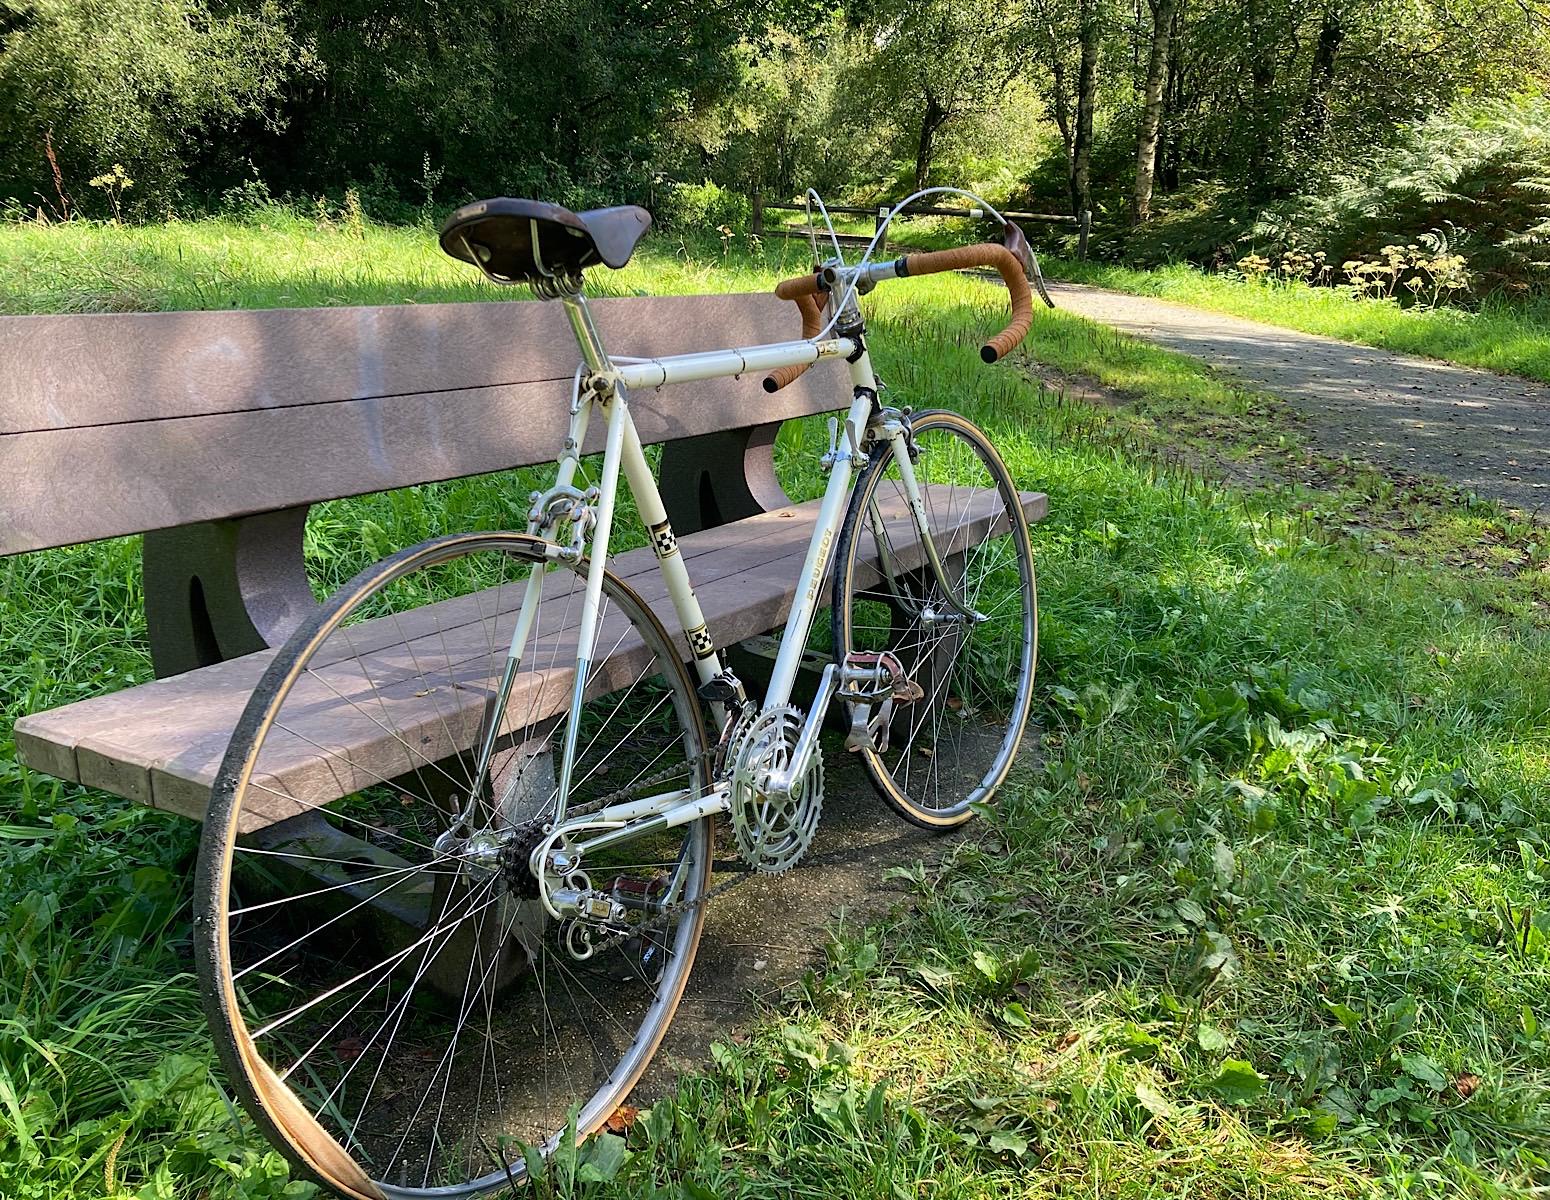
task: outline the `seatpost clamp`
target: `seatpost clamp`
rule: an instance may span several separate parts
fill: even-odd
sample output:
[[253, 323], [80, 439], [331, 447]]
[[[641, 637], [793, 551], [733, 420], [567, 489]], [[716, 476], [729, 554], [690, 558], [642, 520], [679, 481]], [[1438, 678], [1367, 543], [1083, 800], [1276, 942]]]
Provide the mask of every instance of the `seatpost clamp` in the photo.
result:
[[602, 371], [589, 371], [583, 380], [583, 387], [592, 391], [596, 397], [606, 405], [619, 393], [623, 386], [623, 376], [616, 370], [610, 369]]

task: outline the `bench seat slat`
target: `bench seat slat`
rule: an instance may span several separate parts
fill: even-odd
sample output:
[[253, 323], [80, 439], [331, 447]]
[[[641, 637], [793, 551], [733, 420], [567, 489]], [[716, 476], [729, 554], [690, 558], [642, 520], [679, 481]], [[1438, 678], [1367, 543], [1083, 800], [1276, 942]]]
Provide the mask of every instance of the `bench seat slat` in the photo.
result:
[[[275, 803], [254, 808], [245, 824], [250, 831], [409, 768], [417, 751], [439, 757], [461, 723], [478, 720], [486, 697], [495, 687], [521, 591], [513, 587], [498, 613], [487, 592], [450, 600], [356, 627], [357, 648], [372, 660], [372, 676], [397, 665], [401, 692], [369, 693], [354, 660], [319, 665], [317, 677], [298, 684], [290, 705], [299, 722], [310, 707], [318, 721], [269, 742], [263, 764]], [[274, 651], [262, 652], [21, 719], [15, 728], [19, 752], [28, 766], [190, 816], [202, 818], [211, 783], [238, 717]], [[814, 501], [683, 537], [680, 541], [713, 635], [723, 645], [775, 628], [785, 621], [818, 504]], [[524, 676], [514, 711], [540, 719], [563, 710], [571, 688], [575, 630], [572, 622], [540, 630], [531, 663], [561, 665]], [[618, 556], [613, 564], [657, 611], [665, 611], [665, 590], [648, 547]], [[422, 693], [416, 661], [450, 651], [457, 660], [456, 690]], [[645, 649], [625, 642], [598, 674], [598, 694], [632, 678]], [[970, 531], [981, 528], [996, 498], [984, 492], [984, 502], [935, 518]], [[1024, 507], [1031, 521], [1043, 517], [1044, 496], [1024, 494]], [[600, 647], [611, 647], [626, 627], [621, 621], [600, 637]], [[905, 571], [919, 565], [920, 555], [904, 548], [898, 566]], [[884, 511], [889, 524], [906, 521], [903, 512]], [[344, 756], [322, 753], [317, 747], [349, 748]]]
[[[0, 377], [0, 436], [38, 430], [61, 430], [425, 393], [455, 392], [522, 382], [569, 379], [580, 357], [562, 308], [553, 303], [502, 300], [480, 302], [110, 314], [51, 314], [0, 318], [0, 357], [9, 367]], [[776, 340], [795, 334], [790, 304], [767, 293], [593, 299], [589, 304], [613, 354], [650, 357]]]
[[[131, 722], [143, 735], [187, 742], [178, 732], [210, 695], [228, 691], [244, 699], [256, 685], [271, 655], [260, 652], [121, 692], [97, 697], [21, 719], [15, 729], [22, 760], [39, 771], [150, 803], [150, 776], [124, 772], [116, 764], [125, 730]], [[682, 537], [679, 544], [697, 589], [704, 589], [726, 574], [759, 569], [804, 549], [811, 532], [811, 506], [792, 506]], [[653, 555], [643, 550], [617, 556], [611, 567], [634, 586], [649, 605], [666, 612], [667, 593]], [[400, 617], [406, 635], [434, 619], [418, 609]], [[166, 806], [185, 812], [180, 790], [170, 776], [165, 791], [180, 798]], [[151, 732], [158, 721], [166, 725], [165, 733]], [[229, 738], [231, 725], [222, 725], [219, 735]], [[507, 599], [506, 604], [520, 604], [519, 595]], [[394, 632], [384, 624], [383, 638]], [[202, 812], [202, 796], [194, 796]]]

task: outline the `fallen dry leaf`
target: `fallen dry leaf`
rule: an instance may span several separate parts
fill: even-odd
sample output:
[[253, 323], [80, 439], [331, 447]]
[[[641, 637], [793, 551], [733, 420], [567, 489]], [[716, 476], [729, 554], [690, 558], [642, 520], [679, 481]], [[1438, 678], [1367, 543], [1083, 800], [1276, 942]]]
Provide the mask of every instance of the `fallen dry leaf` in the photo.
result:
[[623, 1135], [631, 1129], [640, 1115], [640, 1111], [637, 1107], [626, 1104], [618, 1107], [605, 1122], [605, 1126], [608, 1131], [617, 1135]]
[[1466, 1099], [1478, 1089], [1481, 1083], [1481, 1077], [1475, 1074], [1466, 1072], [1460, 1074], [1454, 1081], [1454, 1090], [1461, 1099]]

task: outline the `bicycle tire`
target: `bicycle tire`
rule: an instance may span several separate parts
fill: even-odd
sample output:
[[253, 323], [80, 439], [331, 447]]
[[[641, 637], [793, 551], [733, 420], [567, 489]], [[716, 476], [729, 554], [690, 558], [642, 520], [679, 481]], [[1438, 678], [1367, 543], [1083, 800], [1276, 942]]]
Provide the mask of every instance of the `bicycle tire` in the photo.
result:
[[[982, 625], [942, 624], [940, 634], [925, 631], [933, 597], [940, 600], [941, 588], [928, 567], [919, 567], [890, 583], [869, 567], [863, 553], [894, 538], [869, 515], [878, 491], [890, 482], [902, 492], [890, 447], [872, 457], [858, 479], [840, 535], [833, 580], [832, 615], [834, 646], [840, 662], [852, 653], [893, 651], [924, 698], [895, 710], [887, 724], [887, 750], [878, 748], [878, 738], [857, 750], [877, 791], [904, 819], [929, 830], [946, 831], [972, 818], [974, 805], [989, 801], [1009, 773], [1029, 718], [1037, 645], [1036, 583], [1026, 516], [1009, 472], [984, 433], [957, 413], [925, 410], [910, 417], [911, 441], [921, 455], [915, 466], [929, 508], [946, 506], [949, 516], [961, 489], [964, 515], [972, 492], [983, 494], [990, 483], [999, 501], [999, 513], [990, 505], [982, 548], [1003, 521], [1006, 529], [997, 542], [1011, 547], [1011, 560], [980, 554], [968, 545], [938, 547], [964, 584], [976, 572], [973, 595], [965, 586], [963, 598], [972, 609], [992, 574], [1004, 597], [1011, 584], [1006, 562], [1015, 564], [1016, 621], [998, 623], [990, 633], [1000, 639], [986, 665], [958, 671]], [[944, 728], [955, 756], [947, 761], [942, 750]], [[960, 486], [955, 480], [975, 475], [974, 462], [984, 475]]]
[[[345, 669], [326, 657], [342, 636], [351, 649], [385, 627], [384, 605], [444, 579], [471, 580], [467, 595], [393, 612], [396, 636], [404, 633], [403, 617], [412, 610], [421, 631], [435, 624], [445, 663], [422, 661], [434, 652], [437, 637], [414, 634], [401, 647], [356, 653], [362, 672], [377, 656], [413, 660], [415, 678], [396, 678], [391, 695], [424, 707], [427, 697], [452, 745], [477, 746], [493, 703], [483, 700], [485, 713], [453, 730], [456, 702], [472, 710], [466, 663], [456, 658], [482, 631], [492, 656], [505, 656], [499, 636], [510, 598], [497, 589], [486, 611], [490, 568], [545, 569], [544, 543], [522, 534], [472, 534], [433, 539], [367, 567], [306, 621], [277, 653], [244, 710], [214, 784], [196, 873], [195, 947], [204, 1001], [221, 1064], [246, 1112], [299, 1172], [345, 1197], [472, 1197], [508, 1187], [525, 1176], [524, 1145], [547, 1153], [572, 1131], [578, 1140], [597, 1133], [636, 1083], [666, 1034], [687, 982], [703, 925], [703, 906], [689, 903], [670, 930], [614, 947], [583, 978], [579, 963], [556, 962], [560, 926], [534, 917], [534, 900], [515, 896], [511, 872], [521, 873], [503, 858], [500, 879], [481, 893], [450, 858], [429, 855], [429, 837], [451, 810], [413, 794], [416, 778], [444, 787], [436, 774], [461, 760], [425, 750], [425, 764], [391, 780], [395, 796], [379, 781], [326, 803], [315, 804], [294, 821], [323, 822], [313, 840], [280, 844], [283, 861], [242, 831], [273, 800], [287, 741], [295, 738], [302, 704], [318, 697], [310, 684], [332, 670], [341, 680]], [[631, 756], [661, 744], [662, 754], [682, 755], [685, 786], [704, 789], [708, 740], [699, 703], [679, 651], [634, 590], [610, 572], [604, 581], [603, 627], [617, 650], [632, 633], [629, 661], [645, 663], [624, 691], [607, 691], [595, 712], [592, 700], [582, 715], [602, 722], [579, 753], [573, 800], [617, 776], [620, 759], [589, 756], [619, 711], [635, 724], [628, 743]], [[694, 902], [706, 893], [714, 844], [709, 817], [668, 832], [682, 839], [672, 860], [672, 841], [656, 842], [648, 852], [671, 862], [614, 860], [612, 884], [652, 887], [666, 874], [677, 903]], [[487, 785], [501, 828], [514, 844], [518, 809], [549, 785], [535, 764], [551, 751], [530, 748], [561, 736], [563, 725], [527, 739], [528, 725], [501, 735], [506, 774]], [[238, 890], [252, 885], [255, 864], [263, 887], [273, 886], [264, 874], [327, 872], [327, 860], [283, 847], [332, 845], [343, 836], [367, 845], [343, 870], [345, 884], [249, 905]], [[397, 945], [414, 934], [383, 913], [429, 891], [430, 927], [405, 957]], [[368, 1000], [388, 1013], [369, 1038], [344, 1037]], [[544, 599], [584, 583], [584, 565], [545, 574]], [[535, 1041], [547, 1092], [554, 1073], [576, 1094], [529, 1096], [538, 1089]], [[310, 925], [321, 895], [348, 913]], [[269, 951], [293, 926], [308, 926], [282, 957]], [[424, 1055], [445, 1028], [448, 1044], [437, 1067]], [[366, 984], [359, 963], [395, 947], [369, 969], [381, 978]], [[467, 959], [463, 998], [444, 1011]], [[587, 1028], [587, 1014], [605, 1015], [618, 1027]], [[356, 771], [360, 763], [345, 757], [328, 764], [334, 771]], [[295, 1045], [314, 1042], [302, 1059], [287, 1065]], [[284, 1030], [270, 1031], [278, 998]], [[367, 993], [345, 1010], [351, 987]], [[610, 1010], [593, 989], [612, 1001], [628, 999]], [[415, 1088], [421, 1102], [405, 1120]], [[390, 868], [392, 855], [415, 861]], [[395, 711], [380, 692], [383, 716]], [[502, 1085], [501, 1067], [518, 1073]]]

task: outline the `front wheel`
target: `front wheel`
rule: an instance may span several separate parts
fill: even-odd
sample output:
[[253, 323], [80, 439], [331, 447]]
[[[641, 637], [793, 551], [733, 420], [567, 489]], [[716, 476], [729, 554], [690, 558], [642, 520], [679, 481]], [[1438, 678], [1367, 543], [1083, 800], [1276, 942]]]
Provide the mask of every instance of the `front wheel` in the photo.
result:
[[905, 478], [891, 449], [882, 448], [864, 469], [853, 493], [837, 551], [832, 612], [835, 651], [841, 660], [890, 652], [913, 685], [913, 699], [883, 700], [852, 712], [857, 750], [880, 794], [910, 822], [941, 831], [968, 821], [973, 803], [987, 801], [1008, 775], [1028, 720], [1036, 658], [1037, 614], [1035, 577], [1023, 500], [1001, 459], [982, 431], [955, 413], [930, 410], [910, 418], [913, 472], [942, 571], [932, 568], [910, 507]]

